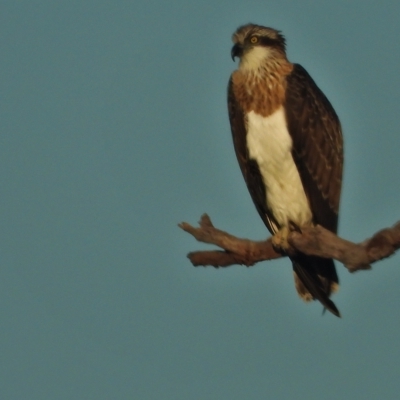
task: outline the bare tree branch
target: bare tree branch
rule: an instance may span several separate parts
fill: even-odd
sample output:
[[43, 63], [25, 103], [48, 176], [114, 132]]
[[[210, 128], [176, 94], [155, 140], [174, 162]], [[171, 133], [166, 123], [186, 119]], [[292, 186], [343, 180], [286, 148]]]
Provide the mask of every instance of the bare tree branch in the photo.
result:
[[[400, 247], [400, 221], [391, 228], [385, 228], [360, 244], [356, 244], [341, 238], [321, 226], [301, 228], [301, 232], [295, 231], [291, 232], [288, 239], [289, 244], [293, 247], [294, 252], [298, 251], [306, 254], [335, 259], [343, 263], [350, 272], [371, 268], [370, 264], [390, 256]], [[203, 251], [189, 252], [188, 257], [194, 266], [202, 266], [211, 265], [215, 267], [225, 267], [236, 264], [251, 266], [260, 261], [275, 259], [284, 256], [273, 249], [271, 238], [261, 241], [254, 241], [238, 238], [214, 227], [208, 215], [203, 213], [197, 229], [184, 221], [178, 226], [201, 242], [215, 245], [225, 250]]]
[[203, 214], [199, 223], [200, 227], [196, 228], [185, 222], [178, 224], [181, 228], [195, 237], [198, 241], [216, 245], [226, 251], [201, 251], [188, 253], [188, 257], [194, 266], [200, 266], [211, 265], [215, 267], [224, 267], [236, 264], [243, 264], [247, 266], [251, 266], [260, 261], [278, 258], [283, 256], [273, 249], [271, 239], [256, 242], [245, 239], [241, 239], [215, 228], [207, 214]]

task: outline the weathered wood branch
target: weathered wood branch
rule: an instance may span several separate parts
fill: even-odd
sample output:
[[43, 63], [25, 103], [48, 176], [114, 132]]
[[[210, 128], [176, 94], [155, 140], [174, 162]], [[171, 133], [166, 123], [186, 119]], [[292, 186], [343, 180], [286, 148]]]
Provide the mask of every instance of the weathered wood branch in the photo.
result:
[[224, 267], [236, 264], [243, 264], [247, 266], [251, 266], [260, 261], [278, 258], [283, 256], [273, 249], [271, 239], [263, 241], [253, 241], [246, 239], [241, 239], [229, 234], [214, 227], [208, 215], [203, 214], [199, 223], [199, 227], [196, 228], [185, 222], [178, 224], [181, 228], [195, 237], [198, 241], [216, 245], [226, 251], [200, 251], [188, 253], [188, 257], [194, 266], [200, 266], [211, 265], [215, 267]]
[[[302, 228], [301, 232], [295, 231], [291, 232], [288, 238], [288, 242], [293, 248], [294, 252], [298, 251], [306, 254], [335, 259], [343, 263], [350, 272], [371, 268], [370, 264], [388, 257], [400, 248], [400, 221], [392, 227], [381, 230], [368, 239], [358, 244], [343, 239], [320, 226]], [[188, 257], [194, 266], [204, 266], [225, 267], [236, 264], [251, 266], [260, 261], [275, 259], [284, 256], [273, 248], [271, 238], [261, 241], [254, 241], [238, 238], [214, 227], [208, 215], [203, 213], [197, 229], [184, 221], [178, 226], [193, 236], [199, 241], [218, 246], [224, 250], [204, 251], [189, 252]]]

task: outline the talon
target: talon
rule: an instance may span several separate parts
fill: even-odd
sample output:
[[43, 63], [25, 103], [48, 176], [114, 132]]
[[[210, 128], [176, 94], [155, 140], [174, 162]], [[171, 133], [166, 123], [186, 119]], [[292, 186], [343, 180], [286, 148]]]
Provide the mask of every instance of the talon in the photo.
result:
[[272, 244], [275, 250], [279, 252], [285, 252], [285, 253], [291, 248], [288, 242], [288, 236], [290, 232], [288, 227], [284, 225], [272, 238]]
[[302, 232], [302, 231], [299, 225], [296, 224], [292, 221], [289, 222], [290, 231], [295, 231], [301, 234]]

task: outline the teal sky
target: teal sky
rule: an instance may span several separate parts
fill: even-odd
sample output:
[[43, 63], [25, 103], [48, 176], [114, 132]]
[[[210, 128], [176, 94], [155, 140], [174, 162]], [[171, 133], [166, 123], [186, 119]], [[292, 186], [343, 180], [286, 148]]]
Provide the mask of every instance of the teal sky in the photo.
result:
[[340, 222], [340, 236], [358, 242], [400, 219], [399, 153], [400, 45], [400, 2], [359, 0], [317, 1], [262, 0], [143, 1], [51, 1], [3, 0], [0, 15], [0, 186], [0, 398], [5, 400], [134, 399], [214, 400], [303, 399], [397, 399], [400, 388], [400, 321], [399, 316], [400, 254], [375, 265], [372, 271], [353, 274], [337, 263], [342, 289], [333, 297], [344, 318], [323, 315], [318, 303], [304, 304], [296, 295], [289, 260], [262, 263], [252, 268], [235, 266], [225, 269], [193, 268], [185, 256], [189, 251], [208, 248], [176, 227], [181, 220], [195, 224], [202, 213], [208, 212], [216, 226], [238, 236], [261, 240], [269, 235], [256, 212], [242, 178], [233, 152], [226, 106], [226, 85], [235, 65], [230, 58], [231, 34], [241, 24], [252, 22], [280, 29], [287, 38], [289, 59], [304, 66], [331, 101], [342, 121], [345, 140], [345, 172]]

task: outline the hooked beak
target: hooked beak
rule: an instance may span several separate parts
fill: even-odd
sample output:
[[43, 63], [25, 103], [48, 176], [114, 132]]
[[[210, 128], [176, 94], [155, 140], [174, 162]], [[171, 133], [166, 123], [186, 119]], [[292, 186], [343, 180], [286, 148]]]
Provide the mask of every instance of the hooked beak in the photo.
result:
[[242, 45], [236, 44], [232, 47], [231, 52], [231, 57], [233, 61], [235, 61], [235, 57], [239, 57], [240, 58], [243, 52], [243, 47], [241, 46]]

